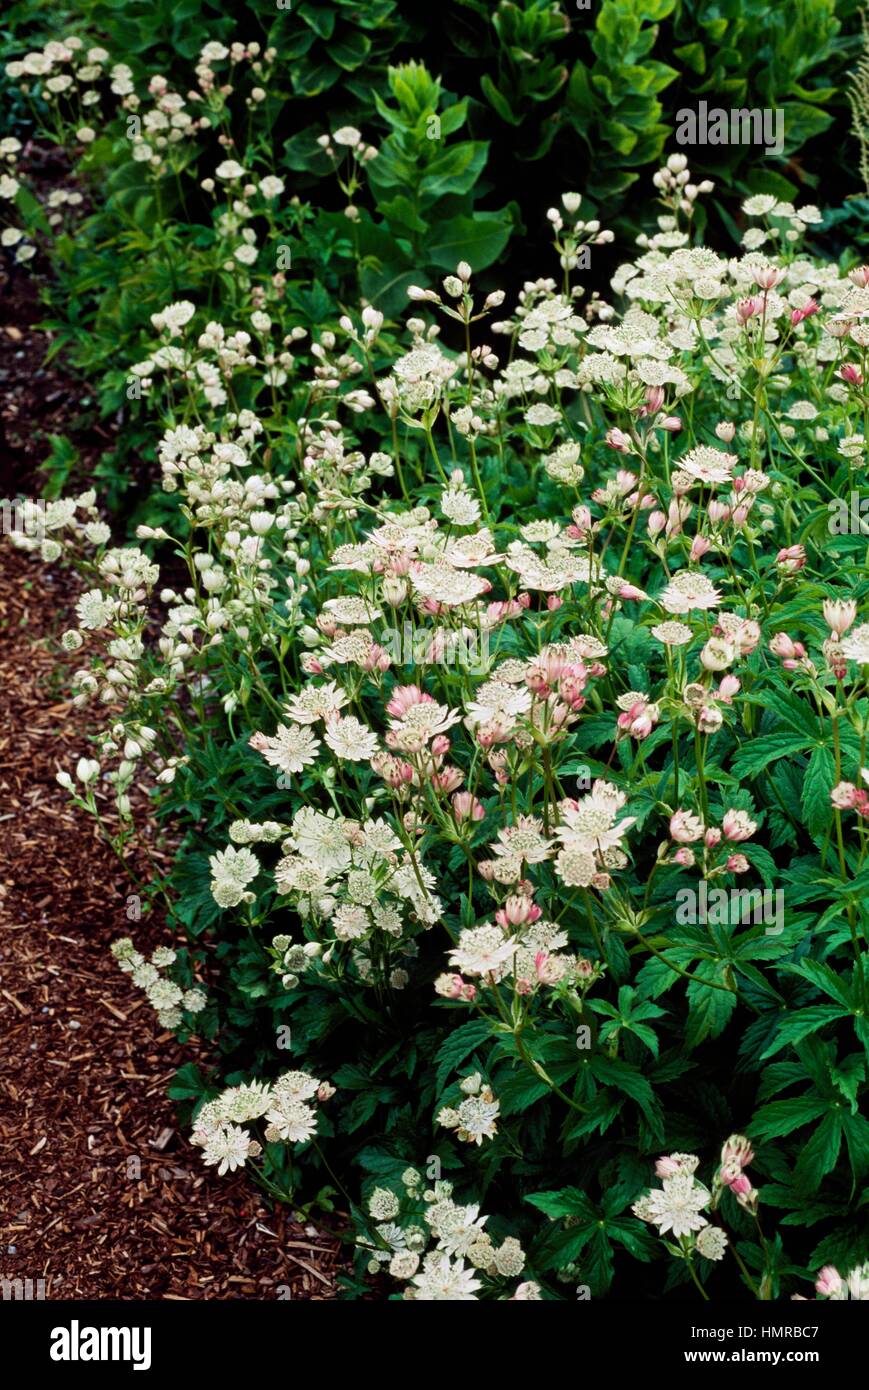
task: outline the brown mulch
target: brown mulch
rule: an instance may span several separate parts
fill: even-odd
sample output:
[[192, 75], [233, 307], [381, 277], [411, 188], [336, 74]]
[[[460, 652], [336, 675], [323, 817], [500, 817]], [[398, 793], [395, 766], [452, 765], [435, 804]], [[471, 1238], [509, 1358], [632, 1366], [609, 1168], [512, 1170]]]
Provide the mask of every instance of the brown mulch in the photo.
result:
[[[45, 1298], [332, 1300], [339, 1294], [336, 1277], [344, 1261], [339, 1238], [300, 1219], [287, 1207], [269, 1204], [243, 1173], [220, 1178], [203, 1164], [179, 1127], [166, 1088], [176, 1068], [196, 1054], [159, 1029], [154, 1013], [107, 953], [110, 942], [129, 933], [143, 950], [172, 941], [156, 914], [131, 924], [125, 915], [130, 882], [93, 822], [74, 810], [54, 775], [88, 753], [87, 714], [73, 708], [66, 697], [68, 678], [57, 673], [57, 637], [69, 621], [77, 586], [74, 579], [0, 544], [0, 976], [0, 1279], [43, 1280]], [[44, 420], [48, 381], [56, 390], [53, 370], [40, 377], [44, 342], [23, 313], [13, 334], [0, 325], [0, 379], [17, 383], [4, 405], [7, 438], [13, 443], [17, 477], [2, 476], [0, 495], [15, 495], [33, 462], [33, 433], [20, 428], [25, 420]]]

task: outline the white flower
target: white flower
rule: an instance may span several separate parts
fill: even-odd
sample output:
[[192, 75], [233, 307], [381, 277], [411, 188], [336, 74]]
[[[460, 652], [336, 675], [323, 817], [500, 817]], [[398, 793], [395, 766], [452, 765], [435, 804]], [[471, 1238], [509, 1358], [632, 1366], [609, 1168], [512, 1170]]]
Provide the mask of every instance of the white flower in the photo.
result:
[[668, 646], [680, 646], [685, 645], [691, 641], [693, 636], [692, 630], [687, 625], [677, 622], [666, 621], [652, 627], [651, 631], [653, 636], [661, 643]]
[[545, 427], [557, 423], [561, 418], [561, 413], [545, 403], [535, 403], [525, 413], [524, 419], [529, 425]]
[[680, 1173], [663, 1181], [662, 1189], [653, 1189], [645, 1200], [649, 1215], [642, 1217], [657, 1226], [662, 1235], [669, 1231], [677, 1238], [700, 1230], [708, 1223], [700, 1213], [710, 1200], [710, 1193], [701, 1185], [696, 1183], [691, 1175]]
[[227, 1172], [243, 1166], [251, 1150], [251, 1141], [248, 1132], [236, 1125], [229, 1124], [221, 1127], [207, 1137], [203, 1150], [203, 1161], [208, 1165], [218, 1165], [218, 1173], [222, 1175]]
[[311, 724], [336, 714], [347, 702], [348, 697], [333, 681], [320, 686], [309, 686], [300, 692], [289, 697], [286, 704], [286, 711], [290, 718], [299, 724]]
[[216, 177], [225, 180], [236, 180], [244, 177], [245, 171], [241, 165], [236, 161], [232, 160], [225, 160], [219, 165], [215, 171]]
[[449, 953], [450, 964], [458, 971], [472, 975], [486, 975], [491, 974], [500, 979], [505, 972], [504, 967], [515, 953], [518, 944], [512, 939], [506, 940], [500, 927], [493, 925], [461, 930], [458, 943]]
[[287, 774], [298, 774], [307, 766], [313, 763], [321, 746], [320, 740], [308, 729], [294, 724], [289, 726], [279, 725], [274, 736], [269, 737], [257, 731], [249, 741], [250, 745], [262, 754], [268, 764], [279, 768]]
[[299, 1143], [305, 1142], [315, 1134], [317, 1129], [317, 1117], [315, 1111], [301, 1100], [279, 1094], [274, 1098], [274, 1102], [266, 1115], [268, 1126], [266, 1137], [271, 1142], [278, 1138], [286, 1142]]
[[717, 606], [721, 600], [721, 595], [708, 578], [703, 573], [688, 571], [681, 571], [674, 576], [659, 598], [659, 602], [666, 611], [672, 614], [683, 614], [695, 609], [706, 610]]
[[767, 194], [758, 194], [750, 197], [743, 202], [742, 209], [745, 213], [751, 216], [763, 216], [771, 213], [777, 202], [776, 196]]
[[845, 657], [862, 665], [869, 664], [869, 624], [862, 624], [855, 628], [844, 640], [842, 644], [842, 650]]
[[480, 1281], [474, 1277], [473, 1271], [465, 1268], [463, 1260], [453, 1263], [445, 1252], [427, 1256], [422, 1272], [415, 1276], [412, 1283], [416, 1290], [414, 1297], [418, 1301], [476, 1301], [476, 1293], [482, 1286]]
[[474, 525], [480, 520], [481, 512], [479, 503], [466, 488], [459, 486], [453, 486], [442, 494], [440, 504], [443, 515], [450, 521], [459, 526], [469, 526]]
[[326, 725], [325, 742], [338, 758], [344, 761], [369, 761], [377, 751], [378, 745], [377, 736], [358, 720], [352, 717], [340, 717]]
[[88, 630], [95, 630], [107, 627], [115, 611], [116, 606], [115, 601], [107, 597], [98, 589], [93, 589], [80, 596], [76, 603], [76, 611], [80, 628]]
[[332, 140], [337, 144], [346, 147], [353, 148], [360, 144], [361, 137], [360, 131], [354, 127], [350, 126], [345, 126], [332, 133]]
[[151, 322], [158, 331], [167, 331], [171, 337], [177, 336], [183, 326], [187, 324], [195, 313], [195, 306], [191, 301], [183, 300], [171, 304], [158, 313], [151, 315]]
[[285, 189], [284, 181], [279, 176], [267, 176], [260, 181], [259, 187], [260, 191], [266, 199], [272, 199], [281, 195]]
[[725, 1255], [728, 1243], [727, 1235], [721, 1228], [707, 1225], [700, 1230], [697, 1237], [696, 1246], [698, 1252], [707, 1259], [716, 1261], [722, 1259]]
[[294, 816], [291, 842], [297, 853], [324, 871], [341, 872], [351, 863], [351, 852], [343, 821], [329, 815], [322, 814], [309, 807], [302, 807]]
[[700, 445], [692, 450], [676, 463], [676, 467], [681, 471], [707, 484], [729, 482], [736, 461], [736, 457], [708, 446]]
[[237, 886], [243, 891], [259, 872], [259, 862], [251, 850], [247, 848], [237, 849], [229, 845], [225, 850], [217, 852], [209, 858], [214, 882]]

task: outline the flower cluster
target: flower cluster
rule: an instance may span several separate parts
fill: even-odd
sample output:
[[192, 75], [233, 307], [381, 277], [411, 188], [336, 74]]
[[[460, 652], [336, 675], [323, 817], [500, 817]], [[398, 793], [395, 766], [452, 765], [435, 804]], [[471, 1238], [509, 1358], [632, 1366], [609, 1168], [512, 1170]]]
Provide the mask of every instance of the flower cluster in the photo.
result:
[[206, 1007], [207, 997], [204, 991], [198, 988], [185, 989], [171, 979], [167, 972], [177, 960], [177, 951], [168, 947], [157, 947], [148, 959], [136, 949], [130, 937], [114, 941], [110, 950], [121, 970], [130, 975], [133, 984], [142, 989], [151, 1005], [155, 1010], [161, 1027], [175, 1030], [181, 1025], [184, 1011], [194, 1016]]

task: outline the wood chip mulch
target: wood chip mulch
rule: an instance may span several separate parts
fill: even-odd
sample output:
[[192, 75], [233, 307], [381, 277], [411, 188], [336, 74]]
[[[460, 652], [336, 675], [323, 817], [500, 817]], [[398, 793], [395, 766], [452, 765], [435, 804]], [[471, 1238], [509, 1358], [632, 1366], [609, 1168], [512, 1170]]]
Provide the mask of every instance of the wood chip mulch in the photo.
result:
[[[161, 1033], [153, 1012], [108, 955], [110, 941], [130, 933], [143, 951], [172, 941], [156, 915], [132, 924], [125, 918], [130, 881], [92, 822], [70, 806], [54, 775], [89, 753], [85, 716], [66, 699], [67, 679], [57, 677], [57, 636], [69, 621], [76, 583], [0, 541], [0, 931], [0, 1280], [31, 1279], [46, 1299], [117, 1298], [128, 1300], [286, 1299], [329, 1300], [337, 1298], [344, 1250], [337, 1236], [296, 1218], [288, 1207], [270, 1205], [243, 1173], [220, 1178], [203, 1163], [180, 1129], [165, 1089], [176, 1067], [192, 1057], [169, 1033]], [[30, 345], [14, 338], [16, 356]]]

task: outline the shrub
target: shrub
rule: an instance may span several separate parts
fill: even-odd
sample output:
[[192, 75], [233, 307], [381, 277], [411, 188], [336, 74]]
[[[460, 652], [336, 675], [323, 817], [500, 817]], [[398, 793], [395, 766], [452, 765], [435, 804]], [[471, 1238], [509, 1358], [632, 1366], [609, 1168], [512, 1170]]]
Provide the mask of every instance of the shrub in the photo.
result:
[[[709, 244], [729, 252], [746, 227], [738, 204], [751, 193], [769, 193], [784, 201], [823, 194], [848, 243], [865, 239], [866, 201], [858, 198], [846, 79], [860, 53], [858, 6], [850, 0], [801, 0], [776, 8], [756, 0], [711, 5], [703, 0], [600, 0], [587, 13], [540, 0], [498, 4], [453, 0], [434, 12], [385, 0], [302, 4], [291, 10], [258, 0], [248, 7], [245, 42], [234, 46], [234, 18], [208, 3], [164, 4], [83, 0], [74, 13], [85, 55], [90, 45], [107, 54], [91, 76], [64, 92], [50, 92], [49, 83], [69, 75], [61, 46], [51, 68], [21, 73], [22, 39], [38, 30], [48, 6], [13, 7], [3, 51], [12, 61], [8, 100], [21, 143], [49, 138], [77, 150], [73, 202], [43, 210], [25, 188], [17, 196], [24, 229], [50, 252], [54, 279], [47, 322], [61, 351], [88, 383], [103, 419], [125, 415], [119, 441], [100, 466], [109, 506], [141, 517], [140, 455], [148, 456], [148, 436], [130, 410], [118, 359], [138, 358], [150, 315], [178, 296], [213, 302], [233, 293], [223, 265], [225, 214], [200, 187], [216, 166], [214, 139], [237, 144], [284, 182], [260, 254], [283, 272], [306, 327], [318, 323], [334, 303], [353, 303], [360, 291], [388, 316], [398, 312], [408, 283], [430, 284], [464, 257], [480, 272], [498, 263], [497, 283], [518, 292], [534, 247], [540, 207], [573, 186], [585, 188], [586, 215], [631, 236], [628, 211], [636, 181], [656, 167], [679, 125], [679, 113], [700, 105], [769, 110], [783, 121], [783, 144], [776, 153], [752, 144], [698, 145], [690, 151], [697, 179], [716, 178], [720, 193], [699, 211]], [[334, 163], [317, 140], [341, 128], [357, 128], [380, 158], [336, 183]], [[151, 164], [137, 135], [137, 120], [156, 120], [167, 95], [184, 102], [168, 135], [157, 130]], [[602, 257], [591, 273], [594, 287], [604, 292], [610, 268]], [[100, 99], [82, 111], [73, 92]]]
[[[661, 1285], [653, 1263], [667, 1259], [666, 1291], [691, 1281], [720, 1295], [780, 1298], [817, 1282], [822, 1297], [862, 1296], [866, 1240], [852, 1197], [869, 1164], [866, 1094], [866, 682], [869, 653], [859, 481], [866, 453], [867, 269], [823, 260], [812, 239], [822, 214], [771, 195], [748, 198], [743, 253], [728, 259], [697, 240], [706, 186], [676, 153], [657, 171], [658, 229], [612, 277], [620, 309], [597, 296], [584, 305], [576, 273], [609, 237], [572, 191], [548, 215], [558, 276], [528, 279], [506, 315], [502, 291], [479, 291], [464, 259], [440, 282], [406, 286], [413, 310], [403, 326], [357, 294], [336, 304], [325, 285], [297, 292], [252, 250], [275, 217], [256, 138], [216, 167], [214, 229], [201, 255], [222, 292], [209, 300], [188, 265], [153, 317], [146, 357], [115, 369], [138, 382], [139, 429], [153, 432], [166, 495], [131, 545], [113, 546], [93, 493], [20, 509], [19, 546], [81, 567], [87, 586], [62, 645], [82, 654], [75, 701], [103, 703], [109, 716], [91, 758], [58, 778], [83, 811], [115, 798], [122, 856], [137, 836], [132, 787], [150, 787], [153, 812], [185, 835], [171, 873], [154, 879], [186, 954], [146, 961], [125, 938], [115, 953], [165, 1019], [213, 1044], [210, 1070], [182, 1069], [172, 1093], [188, 1106], [205, 1161], [223, 1170], [244, 1165], [275, 1198], [348, 1207], [357, 1229], [358, 1278], [382, 1270], [408, 1298], [624, 1296]], [[416, 158], [410, 105], [423, 120], [433, 89], [419, 68], [394, 78], [388, 171]], [[365, 166], [366, 137], [335, 130], [330, 143], [351, 150], [350, 183]], [[430, 170], [417, 198], [463, 198]]]

